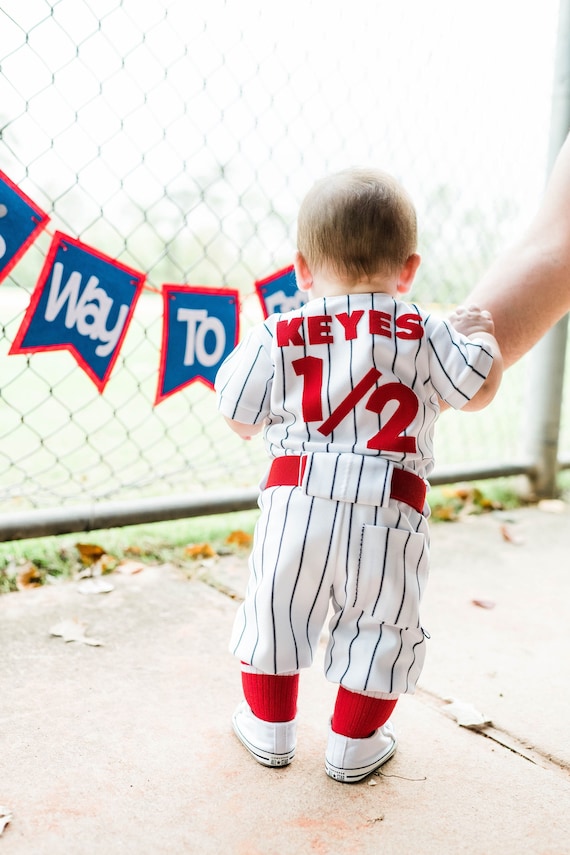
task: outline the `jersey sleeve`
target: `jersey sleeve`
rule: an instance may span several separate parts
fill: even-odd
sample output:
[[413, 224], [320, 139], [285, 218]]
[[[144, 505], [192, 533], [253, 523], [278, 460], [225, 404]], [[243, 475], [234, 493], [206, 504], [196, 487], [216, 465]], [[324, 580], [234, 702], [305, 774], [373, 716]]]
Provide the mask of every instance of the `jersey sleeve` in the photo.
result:
[[270, 349], [272, 334], [265, 324], [253, 328], [221, 365], [215, 381], [218, 409], [225, 417], [247, 424], [258, 424], [269, 414], [271, 386], [274, 372]]
[[493, 361], [493, 354], [485, 343], [467, 337], [457, 331], [446, 320], [436, 320], [430, 317], [426, 324], [430, 354], [430, 372], [433, 385], [440, 398], [456, 409], [460, 409], [477, 394], [490, 372]]

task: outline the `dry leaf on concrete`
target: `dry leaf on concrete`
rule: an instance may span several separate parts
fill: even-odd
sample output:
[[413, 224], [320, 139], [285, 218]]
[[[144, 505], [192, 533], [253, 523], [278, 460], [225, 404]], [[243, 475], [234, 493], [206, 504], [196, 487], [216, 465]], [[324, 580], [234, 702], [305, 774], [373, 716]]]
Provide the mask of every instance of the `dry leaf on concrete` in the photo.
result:
[[86, 624], [74, 618], [61, 621], [50, 629], [50, 635], [62, 638], [65, 643], [74, 641], [92, 646], [102, 646], [102, 641], [85, 636]]
[[[82, 568], [75, 577], [79, 580], [84, 579], [97, 578], [110, 573], [116, 568], [117, 562], [116, 558], [104, 552], [95, 562]], [[105, 586], [101, 585], [99, 590], [91, 591], [96, 593], [107, 592], [113, 589], [113, 585], [109, 585], [104, 591]], [[92, 587], [97, 588], [97, 586]]]
[[473, 599], [472, 604], [484, 609], [490, 610], [495, 608], [495, 602], [491, 600], [485, 599]]
[[26, 561], [26, 562], [18, 566], [16, 581], [17, 586], [20, 590], [42, 586], [44, 581], [42, 572], [32, 561]]
[[444, 701], [448, 705], [444, 708], [445, 712], [457, 721], [458, 725], [470, 729], [479, 730], [492, 725], [492, 721], [484, 717], [472, 704], [458, 699], [451, 698]]
[[11, 821], [12, 817], [12, 813], [9, 808], [0, 805], [0, 835], [2, 834], [7, 824]]
[[454, 508], [447, 504], [441, 504], [436, 506], [432, 510], [432, 514], [433, 518], [440, 521], [449, 522], [457, 521], [458, 517], [458, 513]]
[[132, 575], [136, 574], [140, 572], [144, 569], [146, 565], [144, 563], [132, 560], [123, 560], [117, 565], [116, 570], [118, 572], [125, 575]]
[[481, 490], [470, 485], [456, 485], [454, 488], [442, 488], [443, 502], [436, 505], [431, 511], [435, 519], [446, 521], [454, 521], [472, 515], [501, 509], [501, 504], [485, 496]]
[[84, 543], [75, 543], [76, 547], [80, 555], [82, 562], [86, 565], [90, 565], [101, 558], [105, 551], [102, 547], [96, 544]]
[[116, 568], [117, 562], [117, 558], [107, 553], [105, 553], [92, 565], [93, 575], [102, 575], [111, 573]]
[[84, 579], [80, 582], [77, 587], [78, 592], [82, 594], [101, 594], [108, 593], [114, 590], [114, 586], [110, 583], [99, 576], [95, 576]]
[[252, 535], [248, 533], [241, 530], [234, 530], [227, 536], [226, 541], [227, 544], [233, 544], [239, 547], [243, 548], [247, 548], [251, 546], [252, 542]]
[[189, 557], [196, 559], [203, 558], [211, 558], [216, 557], [216, 553], [212, 546], [208, 543], [201, 543], [197, 544], [191, 544], [185, 547], [185, 554]]
[[524, 542], [524, 538], [514, 530], [511, 526], [505, 524], [500, 526], [500, 530], [503, 540], [514, 545], [522, 545]]

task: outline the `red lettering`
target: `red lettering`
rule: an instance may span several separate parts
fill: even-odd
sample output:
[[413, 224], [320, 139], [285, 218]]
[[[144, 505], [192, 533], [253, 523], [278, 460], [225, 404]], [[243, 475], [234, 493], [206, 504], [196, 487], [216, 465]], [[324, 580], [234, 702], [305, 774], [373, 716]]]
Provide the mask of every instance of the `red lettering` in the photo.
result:
[[396, 333], [396, 338], [413, 340], [422, 338], [424, 335], [424, 330], [421, 316], [417, 314], [412, 314], [410, 313], [399, 316], [396, 321], [396, 326], [398, 330]]
[[364, 313], [364, 310], [358, 310], [350, 314], [346, 313], [340, 313], [335, 316], [344, 328], [345, 334], [345, 340], [349, 341], [355, 339], [357, 336], [357, 332], [356, 328]]
[[322, 416], [321, 392], [323, 376], [323, 360], [317, 357], [307, 356], [299, 359], [293, 360], [291, 364], [297, 376], [303, 377], [302, 403], [303, 418], [306, 422], [317, 421], [321, 421]]
[[338, 425], [349, 413], [364, 396], [382, 375], [376, 368], [371, 368], [364, 377], [357, 383], [343, 400], [331, 413], [328, 419], [319, 426], [318, 431], [325, 436], [333, 432]]
[[305, 342], [300, 332], [303, 321], [303, 317], [296, 317], [289, 321], [285, 320], [278, 321], [276, 325], [277, 347], [284, 347], [290, 344], [297, 346], [303, 346]]
[[378, 433], [367, 442], [367, 447], [372, 449], [408, 453], [415, 453], [417, 449], [416, 437], [404, 434], [416, 417], [419, 407], [418, 399], [412, 389], [399, 383], [394, 382], [382, 385], [374, 390], [365, 408], [380, 415], [388, 404], [396, 403], [396, 409], [388, 419]]
[[333, 336], [330, 331], [330, 327], [332, 322], [332, 316], [328, 315], [324, 315], [320, 316], [316, 315], [307, 317], [307, 326], [308, 340], [310, 344], [333, 343]]
[[[307, 342], [314, 345], [334, 343], [334, 336], [331, 330], [333, 315], [316, 315], [306, 317], [298, 316], [291, 319], [278, 321], [276, 325], [277, 347], [294, 346], [302, 346], [306, 343], [303, 334], [303, 324], [306, 320], [306, 334]], [[407, 313], [396, 318], [396, 337], [405, 340], [417, 340], [425, 335], [421, 314]], [[394, 334], [392, 317], [390, 313], [370, 309], [368, 325], [370, 334], [392, 338]], [[357, 338], [359, 325], [364, 314], [364, 310], [357, 310], [351, 313], [340, 313], [334, 316], [343, 328], [345, 340], [350, 341]]]
[[392, 318], [390, 314], [376, 310], [370, 310], [369, 317], [369, 332], [373, 335], [379, 335], [390, 338], [392, 337]]

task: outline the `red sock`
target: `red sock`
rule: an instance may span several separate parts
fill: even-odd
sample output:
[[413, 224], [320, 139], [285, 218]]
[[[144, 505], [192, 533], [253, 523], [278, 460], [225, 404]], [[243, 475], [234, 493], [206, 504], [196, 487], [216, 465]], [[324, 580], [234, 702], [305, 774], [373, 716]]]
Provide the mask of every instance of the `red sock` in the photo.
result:
[[255, 716], [265, 721], [272, 722], [286, 722], [291, 721], [296, 717], [299, 674], [287, 675], [276, 675], [242, 672], [242, 683], [245, 698]]
[[331, 725], [333, 732], [352, 738], [363, 738], [367, 737], [386, 722], [389, 718], [397, 702], [397, 699], [382, 699], [347, 690], [340, 686], [338, 692]]

